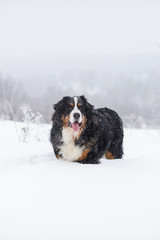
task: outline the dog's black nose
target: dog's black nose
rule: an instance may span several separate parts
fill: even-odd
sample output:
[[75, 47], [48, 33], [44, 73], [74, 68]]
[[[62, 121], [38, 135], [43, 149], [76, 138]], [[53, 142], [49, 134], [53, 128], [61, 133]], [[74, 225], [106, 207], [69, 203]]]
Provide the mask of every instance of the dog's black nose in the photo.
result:
[[76, 120], [80, 118], [80, 114], [78, 113], [74, 113], [73, 115]]

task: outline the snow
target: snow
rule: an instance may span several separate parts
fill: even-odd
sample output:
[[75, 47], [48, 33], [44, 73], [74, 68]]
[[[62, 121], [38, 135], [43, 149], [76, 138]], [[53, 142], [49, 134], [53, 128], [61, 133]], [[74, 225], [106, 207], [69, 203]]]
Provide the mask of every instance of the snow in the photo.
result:
[[[124, 148], [125, 156], [120, 160], [108, 160], [102, 159], [100, 165], [84, 165], [56, 159], [53, 153], [52, 147], [49, 141], [49, 133], [51, 126], [43, 124], [39, 126], [39, 134], [43, 134], [43, 139], [39, 141], [32, 139], [27, 143], [19, 142], [13, 121], [1, 121], [0, 124], [0, 228], [0, 239], [5, 240], [45, 240], [68, 240], [77, 239], [90, 240], [135, 239], [151, 239], [156, 240], [160, 239], [160, 193], [159, 189], [160, 177], [160, 150], [159, 146], [160, 138], [160, 133], [156, 130], [145, 130], [125, 129]], [[23, 125], [23, 123], [18, 123], [19, 130]]]

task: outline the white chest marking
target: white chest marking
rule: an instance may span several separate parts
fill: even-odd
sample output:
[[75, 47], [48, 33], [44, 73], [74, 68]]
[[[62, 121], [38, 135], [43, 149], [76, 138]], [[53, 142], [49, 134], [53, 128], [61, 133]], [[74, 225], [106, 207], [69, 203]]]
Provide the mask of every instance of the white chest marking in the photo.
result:
[[73, 131], [73, 129], [69, 128], [63, 128], [62, 132], [62, 136], [63, 144], [61, 147], [60, 153], [62, 154], [62, 158], [65, 160], [70, 161], [75, 161], [80, 157], [81, 157], [83, 149], [83, 147], [76, 146], [74, 142], [74, 138], [78, 135], [78, 132]]

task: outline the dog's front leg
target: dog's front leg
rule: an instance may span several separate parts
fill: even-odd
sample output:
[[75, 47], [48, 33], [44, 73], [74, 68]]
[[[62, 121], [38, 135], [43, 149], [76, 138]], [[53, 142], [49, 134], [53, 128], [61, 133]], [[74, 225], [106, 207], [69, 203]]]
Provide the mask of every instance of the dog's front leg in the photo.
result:
[[92, 151], [88, 148], [86, 149], [82, 152], [81, 158], [80, 156], [76, 161], [77, 162], [84, 164], [99, 164], [100, 162], [99, 163], [99, 158], [97, 158], [96, 154], [92, 149]]

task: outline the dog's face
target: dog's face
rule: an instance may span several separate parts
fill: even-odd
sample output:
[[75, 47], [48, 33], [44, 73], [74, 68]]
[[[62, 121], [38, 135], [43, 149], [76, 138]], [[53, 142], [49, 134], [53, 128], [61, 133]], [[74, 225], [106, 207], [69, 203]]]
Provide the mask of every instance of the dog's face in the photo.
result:
[[78, 131], [85, 127], [86, 122], [89, 117], [91, 117], [93, 110], [93, 106], [87, 102], [86, 98], [83, 96], [79, 96], [81, 97], [74, 96], [76, 97], [65, 97], [60, 101], [56, 104], [54, 106], [56, 113], [60, 115], [62, 119], [64, 128], [65, 127], [68, 127], [77, 132]]

